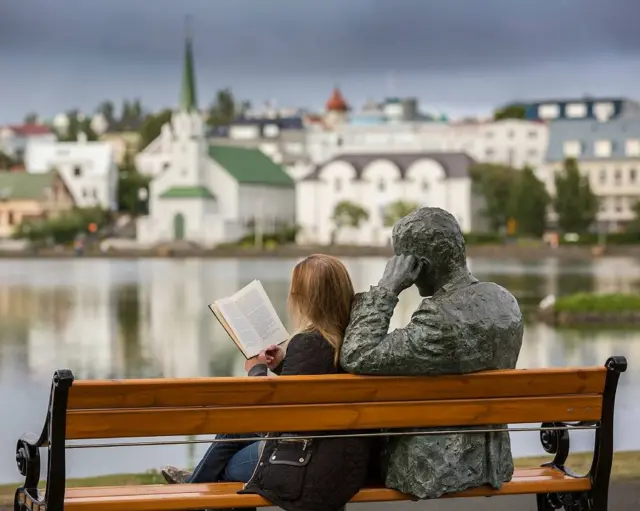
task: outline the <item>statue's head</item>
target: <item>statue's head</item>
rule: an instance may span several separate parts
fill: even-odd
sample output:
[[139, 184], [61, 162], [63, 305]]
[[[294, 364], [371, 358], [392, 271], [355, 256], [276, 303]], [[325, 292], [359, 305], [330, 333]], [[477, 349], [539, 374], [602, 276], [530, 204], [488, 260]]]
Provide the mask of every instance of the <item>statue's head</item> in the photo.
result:
[[421, 296], [431, 296], [441, 286], [447, 283], [457, 270], [466, 266], [466, 255], [465, 242], [459, 224], [452, 214], [440, 208], [425, 207], [412, 212], [399, 220], [394, 226], [392, 232], [393, 249], [396, 255], [412, 255], [420, 259], [424, 265], [416, 283]]

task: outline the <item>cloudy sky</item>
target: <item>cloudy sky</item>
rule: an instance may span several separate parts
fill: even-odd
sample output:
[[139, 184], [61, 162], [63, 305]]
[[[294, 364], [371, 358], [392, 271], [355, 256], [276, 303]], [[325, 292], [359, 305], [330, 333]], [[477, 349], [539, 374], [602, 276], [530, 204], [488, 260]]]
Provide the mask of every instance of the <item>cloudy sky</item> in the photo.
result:
[[102, 99], [140, 98], [149, 109], [176, 105], [179, 90], [185, 15], [192, 16], [200, 104], [207, 105], [219, 87], [231, 86], [237, 95], [258, 104], [269, 98], [284, 106], [297, 105], [320, 109], [334, 84], [339, 84], [348, 100], [357, 107], [368, 98], [380, 98], [386, 95], [414, 95], [421, 100], [424, 110], [458, 115], [488, 112], [495, 105], [511, 100], [590, 95], [640, 96], [640, 33], [636, 24], [640, 16], [640, 0], [54, 0], [0, 0], [0, 123], [20, 121], [26, 112], [35, 111], [47, 116], [75, 107], [90, 112]]

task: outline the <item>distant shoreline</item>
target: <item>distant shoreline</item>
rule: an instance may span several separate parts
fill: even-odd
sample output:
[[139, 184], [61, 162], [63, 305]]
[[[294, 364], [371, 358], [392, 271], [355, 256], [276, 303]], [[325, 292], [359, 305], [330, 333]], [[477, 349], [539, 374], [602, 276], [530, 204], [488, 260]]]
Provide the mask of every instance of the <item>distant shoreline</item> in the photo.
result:
[[[107, 252], [89, 251], [78, 257], [72, 250], [10, 251], [0, 251], [0, 259], [27, 259], [36, 258], [43, 259], [66, 258], [102, 258], [111, 259], [158, 258], [296, 258], [319, 252], [342, 257], [389, 257], [393, 255], [390, 247], [336, 246], [311, 246], [291, 245], [261, 250], [249, 247], [226, 247], [207, 250], [179, 247], [164, 247], [153, 250], [112, 250]], [[535, 260], [551, 258], [570, 260], [590, 260], [602, 257], [628, 257], [640, 259], [640, 245], [608, 245], [601, 255], [594, 255], [592, 246], [561, 246], [555, 249], [545, 245], [469, 245], [466, 250], [469, 258], [503, 260], [507, 259], [524, 260]]]

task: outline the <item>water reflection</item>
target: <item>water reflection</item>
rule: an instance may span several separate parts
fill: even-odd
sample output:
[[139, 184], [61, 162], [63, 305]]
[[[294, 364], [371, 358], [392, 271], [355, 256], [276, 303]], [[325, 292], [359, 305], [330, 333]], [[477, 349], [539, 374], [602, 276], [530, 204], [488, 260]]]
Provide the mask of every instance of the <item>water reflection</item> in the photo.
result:
[[[229, 295], [255, 278], [260, 279], [287, 327], [286, 304], [290, 272], [296, 260], [201, 260], [197, 259], [169, 260], [0, 260], [0, 401], [4, 411], [11, 411], [12, 421], [0, 421], [0, 483], [18, 479], [11, 455], [17, 436], [24, 431], [38, 429], [42, 423], [50, 378], [56, 368], [70, 368], [78, 378], [112, 378], [225, 376], [242, 374], [243, 359], [206, 306], [216, 298]], [[633, 331], [560, 331], [529, 321], [519, 367], [599, 365], [611, 354], [627, 355], [631, 370], [622, 378], [618, 402], [617, 449], [640, 449], [631, 426], [640, 419], [637, 391], [639, 374], [633, 361], [640, 360], [640, 333]], [[496, 281], [516, 294], [527, 317], [544, 296], [579, 291], [640, 291], [640, 263], [626, 259], [603, 259], [576, 263], [547, 260], [532, 262], [474, 260], [470, 263], [473, 273], [481, 279]], [[167, 463], [186, 464], [205, 447], [166, 446], [125, 449], [75, 450], [69, 454], [70, 476], [145, 470]], [[386, 260], [377, 258], [345, 259], [357, 290], [365, 290], [381, 276]], [[413, 288], [402, 295], [391, 325], [392, 329], [407, 324], [420, 298]], [[541, 453], [536, 434], [513, 435], [514, 452], [520, 455]], [[584, 433], [573, 445], [589, 448], [590, 435]]]

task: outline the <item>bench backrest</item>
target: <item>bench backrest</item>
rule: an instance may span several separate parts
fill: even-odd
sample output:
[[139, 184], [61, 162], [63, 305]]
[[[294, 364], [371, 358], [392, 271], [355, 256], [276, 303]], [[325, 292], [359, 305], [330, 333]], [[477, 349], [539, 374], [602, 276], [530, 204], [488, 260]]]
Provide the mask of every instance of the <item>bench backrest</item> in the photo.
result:
[[596, 421], [601, 418], [607, 369], [603, 367], [495, 371], [463, 375], [431, 377], [385, 377], [344, 375], [248, 378], [226, 378], [75, 381], [70, 387], [66, 409], [66, 439], [89, 439], [196, 435], [223, 433], [318, 431], [420, 427], [440, 427], [572, 421]]

